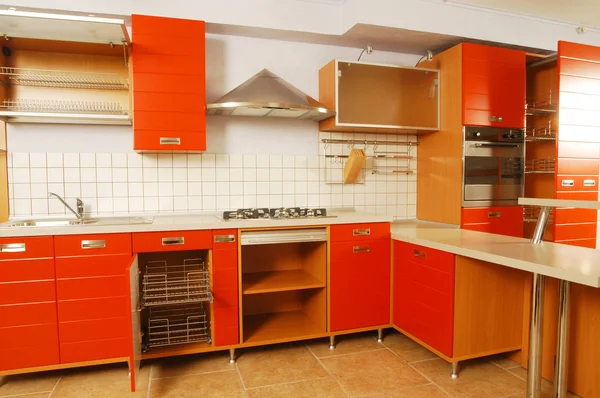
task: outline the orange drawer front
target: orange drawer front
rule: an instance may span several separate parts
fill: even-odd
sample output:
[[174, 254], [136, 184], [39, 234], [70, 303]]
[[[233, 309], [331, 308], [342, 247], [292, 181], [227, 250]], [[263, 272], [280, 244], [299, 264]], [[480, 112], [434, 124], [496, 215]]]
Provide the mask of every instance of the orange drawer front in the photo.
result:
[[206, 116], [204, 112], [169, 112], [137, 111], [134, 110], [135, 114], [133, 123], [135, 131], [160, 131], [169, 133], [160, 135], [160, 137], [172, 137], [175, 133], [180, 131], [187, 132], [202, 132], [206, 131]]
[[56, 278], [62, 278], [94, 277], [97, 276], [110, 276], [125, 275], [127, 267], [131, 264], [131, 254], [121, 254], [123, 255], [88, 256], [56, 258]]
[[136, 111], [180, 112], [190, 112], [197, 113], [205, 111], [205, 100], [204, 95], [196, 94], [168, 93], [139, 92], [135, 94], [135, 107]]
[[129, 356], [132, 349], [132, 337], [123, 338], [104, 340], [95, 340], [82, 342], [64, 343], [60, 343], [61, 363], [68, 363], [89, 361], [124, 357]]
[[397, 251], [393, 256], [403, 259], [403, 261], [410, 261], [418, 265], [423, 265], [448, 273], [454, 273], [454, 254], [403, 242], [399, 242], [401, 243], [394, 246]]
[[596, 223], [591, 223], [587, 224], [573, 224], [555, 225], [554, 234], [554, 241], [559, 241], [579, 239], [596, 239], [597, 229]]
[[54, 263], [54, 259], [33, 259], [35, 260], [23, 259], [25, 260], [0, 261], [0, 282], [36, 281], [43, 280], [54, 280], [55, 276]]
[[[569, 142], [560, 141], [558, 144], [558, 158], [577, 158], [596, 159], [600, 158], [600, 146], [598, 143], [582, 142]], [[560, 134], [562, 135], [562, 131]]]
[[129, 295], [129, 287], [126, 276], [122, 276], [96, 277], [90, 278], [61, 279], [57, 280], [57, 297], [58, 301], [67, 300], [123, 296]]
[[558, 208], [554, 210], [554, 223], [558, 225], [563, 224], [586, 223], [592, 223], [597, 221], [597, 210], [591, 209], [565, 208]]
[[56, 323], [51, 324], [45, 324], [21, 326], [0, 328], [0, 350], [4, 350], [12, 348], [22, 348], [43, 345], [48, 346], [57, 345], [58, 341], [58, 331]]
[[91, 320], [68, 322], [59, 322], [60, 343], [70, 343], [95, 340], [101, 340], [121, 338], [127, 337], [131, 332], [131, 322], [129, 317], [122, 317], [118, 318], [112, 318]]
[[[134, 76], [134, 84], [133, 89], [135, 100], [138, 94], [146, 92], [159, 93], [188, 94], [196, 94], [205, 92], [205, 80], [203, 76], [199, 75], [183, 75], [171, 74], [149, 73], [136, 73]], [[137, 108], [137, 99], [133, 104], [135, 112]]]
[[125, 296], [119, 297], [112, 297], [92, 299], [67, 300], [58, 302], [58, 318], [60, 322], [78, 321], [127, 316], [130, 311], [130, 306], [129, 297]]
[[558, 158], [557, 161], [557, 175], [583, 175], [598, 176], [600, 167], [598, 159], [582, 159], [562, 158]]
[[133, 49], [132, 58], [132, 66], [133, 74], [144, 73], [149, 73], [166, 74], [171, 73], [183, 75], [204, 75], [205, 65], [205, 61], [204, 54], [186, 55], [172, 55], [154, 54], [138, 53]]
[[598, 201], [598, 191], [591, 191], [589, 192], [556, 192], [556, 199], [581, 200]]
[[462, 43], [462, 51], [463, 59], [476, 59], [494, 62], [498, 62], [515, 65], [523, 67], [525, 60], [525, 52], [477, 44], [467, 43]]
[[463, 208], [462, 213], [461, 224], [482, 223], [486, 223], [494, 221], [498, 221], [502, 222], [507, 221], [509, 222], [522, 221], [523, 215], [523, 208], [520, 206], [505, 206], [503, 207], [492, 207], [470, 208]]
[[[237, 249], [237, 229], [226, 229], [222, 230], [213, 230], [213, 247], [215, 250], [220, 249]], [[237, 265], [237, 258], [234, 263]]]
[[163, 150], [182, 151], [186, 150], [193, 151], [202, 151], [206, 149], [206, 135], [205, 131], [187, 131], [183, 130], [171, 131], [163, 131], [141, 130], [136, 129], [134, 133], [134, 150]]
[[196, 20], [161, 17], [133, 14], [131, 18], [132, 24], [132, 34], [133, 42], [135, 43], [138, 35], [161, 35], [173, 38], [178, 37], [185, 43], [194, 38], [199, 37], [200, 33], [204, 38], [205, 22]]
[[26, 304], [6, 305], [0, 305], [0, 327], [23, 326], [28, 325], [57, 323], [56, 302], [51, 302]]
[[332, 225], [330, 231], [331, 241], [352, 241], [378, 239], [390, 237], [390, 223], [365, 223], [363, 224], [352, 224]]
[[37, 346], [22, 348], [13, 348], [5, 350], [0, 350], [0, 370], [24, 369], [36, 367], [55, 365], [60, 363], [58, 342], [57, 344]]
[[[155, 32], [152, 34], [135, 34], [134, 50], [136, 54], [154, 54], [177, 55], [199, 56], [205, 54], [205, 43], [203, 30], [194, 33], [202, 35], [202, 40], [178, 40], [163, 34], [163, 32]], [[188, 32], [188, 38], [190, 33], [193, 34], [192, 32]]]
[[562, 175], [558, 175], [556, 181], [556, 191], [598, 191], [598, 176], [578, 176]]
[[131, 238], [131, 234], [95, 234], [93, 235], [64, 235], [55, 237], [56, 257], [84, 256], [97, 255], [126, 254], [131, 256], [132, 252]]
[[558, 243], [568, 245], [581, 247], [593, 249], [596, 249], [596, 239], [580, 239], [576, 240], [571, 240], [555, 241], [555, 243]]
[[52, 237], [16, 237], [14, 238], [0, 238], [0, 261], [6, 260], [21, 259], [50, 258], [54, 258], [54, 245]]
[[0, 305], [30, 303], [36, 303], [56, 301], [55, 280], [49, 281], [20, 282], [10, 283], [0, 283]]
[[208, 249], [212, 248], [212, 232], [208, 230], [201, 231], [181, 231], [159, 232], [133, 233], [133, 247], [135, 253], [174, 251]]

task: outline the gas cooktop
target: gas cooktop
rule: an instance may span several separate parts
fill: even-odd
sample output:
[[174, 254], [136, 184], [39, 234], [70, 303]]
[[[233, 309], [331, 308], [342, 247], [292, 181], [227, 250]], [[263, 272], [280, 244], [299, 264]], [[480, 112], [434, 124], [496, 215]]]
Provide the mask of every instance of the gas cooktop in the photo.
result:
[[338, 216], [327, 215], [327, 212], [325, 208], [309, 208], [293, 207], [285, 208], [257, 208], [239, 209], [231, 211], [227, 211], [223, 212], [223, 219], [226, 220], [237, 219], [235, 220], [244, 219], [297, 219], [320, 218], [333, 218]]

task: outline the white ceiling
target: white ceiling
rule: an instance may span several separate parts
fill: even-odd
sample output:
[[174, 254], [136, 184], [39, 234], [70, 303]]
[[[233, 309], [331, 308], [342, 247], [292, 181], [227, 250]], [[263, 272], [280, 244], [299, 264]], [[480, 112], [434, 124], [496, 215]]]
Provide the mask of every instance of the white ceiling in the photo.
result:
[[500, 10], [558, 21], [596, 28], [600, 27], [600, 0], [449, 0], [448, 3], [459, 3]]

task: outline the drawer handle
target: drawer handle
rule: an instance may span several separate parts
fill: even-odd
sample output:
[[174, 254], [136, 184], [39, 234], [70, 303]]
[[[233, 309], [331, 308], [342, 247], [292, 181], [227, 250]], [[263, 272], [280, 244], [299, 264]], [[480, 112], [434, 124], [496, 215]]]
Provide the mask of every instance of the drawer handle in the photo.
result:
[[162, 245], [164, 246], [179, 245], [183, 245], [184, 243], [184, 237], [177, 237], [173, 238], [162, 238]]
[[488, 218], [500, 218], [501, 216], [501, 212], [488, 212]]
[[588, 187], [592, 187], [596, 185], [596, 181], [592, 179], [587, 179], [583, 181], [583, 186]]
[[106, 248], [106, 241], [104, 240], [82, 240], [81, 243], [81, 248], [84, 249], [99, 249]]
[[574, 186], [574, 180], [570, 179], [568, 180], [561, 180], [561, 186], [566, 187], [570, 187]]
[[354, 246], [353, 249], [353, 253], [369, 253], [370, 251], [370, 246]]
[[181, 143], [181, 139], [177, 137], [160, 137], [160, 144], [163, 145], [180, 145]]
[[368, 229], [353, 229], [353, 236], [370, 236], [370, 228], [366, 228]]
[[13, 243], [9, 244], [1, 244], [0, 247], [0, 252], [7, 253], [12, 253], [25, 252], [26, 250], [26, 244], [24, 243]]
[[416, 250], [416, 248], [413, 252], [414, 257], [425, 259], [426, 257], [426, 253], [422, 251]]
[[217, 243], [226, 243], [235, 242], [235, 235], [215, 235], [214, 238], [214, 242]]

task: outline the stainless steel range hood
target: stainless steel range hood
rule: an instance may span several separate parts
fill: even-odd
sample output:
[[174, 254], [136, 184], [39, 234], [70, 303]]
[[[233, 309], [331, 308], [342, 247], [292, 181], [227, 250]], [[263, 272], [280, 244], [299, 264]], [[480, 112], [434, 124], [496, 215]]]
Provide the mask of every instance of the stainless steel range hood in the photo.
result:
[[334, 116], [336, 111], [328, 109], [317, 101], [266, 69], [264, 69], [222, 97], [215, 103], [207, 104], [207, 116], [245, 116], [268, 117], [281, 117], [319, 121]]

